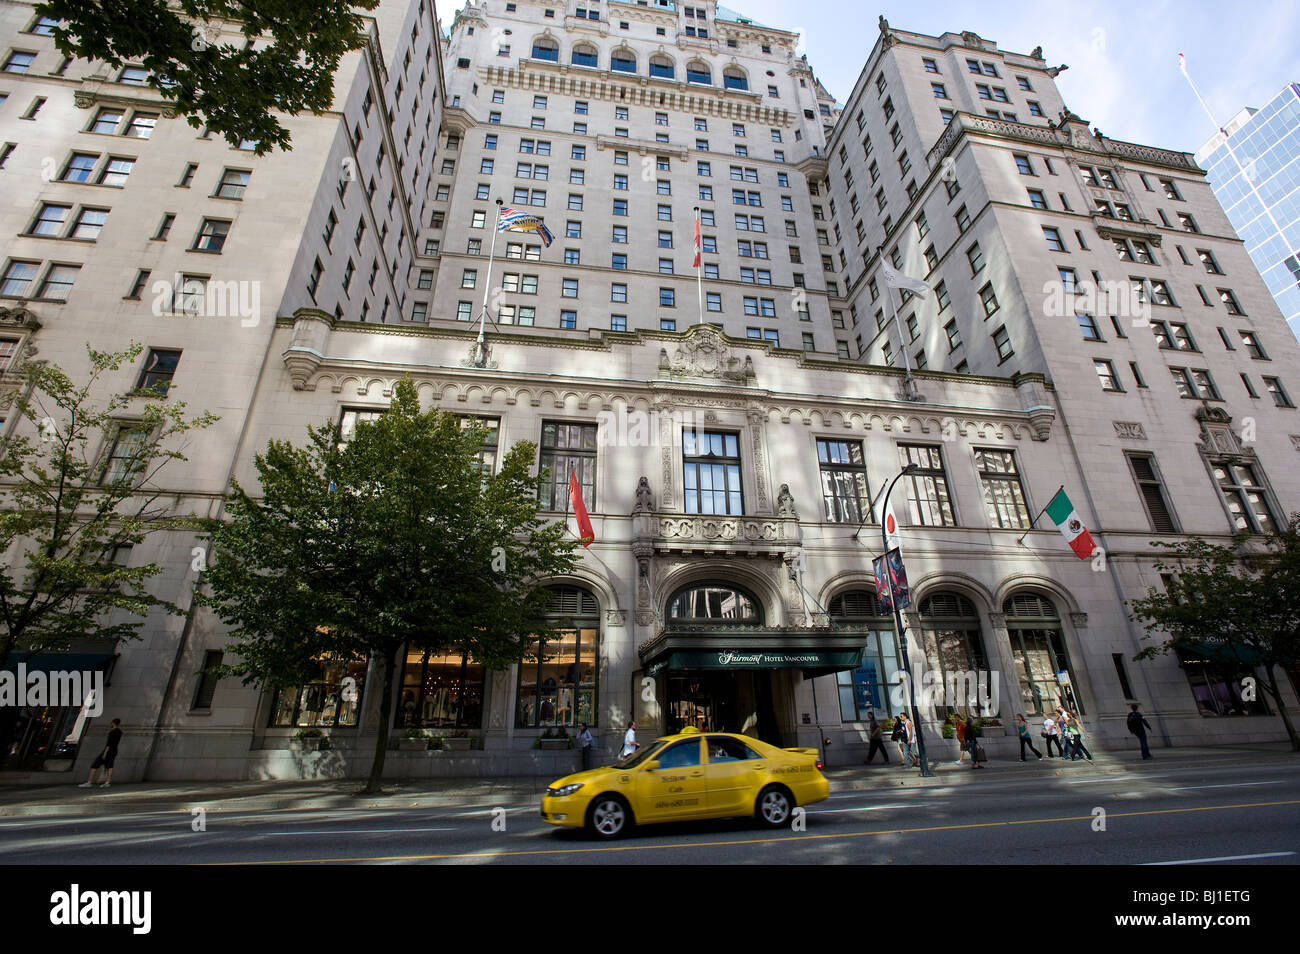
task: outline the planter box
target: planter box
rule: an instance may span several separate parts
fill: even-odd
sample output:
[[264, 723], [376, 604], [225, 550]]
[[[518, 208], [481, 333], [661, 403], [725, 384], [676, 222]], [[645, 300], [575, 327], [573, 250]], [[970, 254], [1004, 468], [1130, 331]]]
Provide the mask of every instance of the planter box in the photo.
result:
[[467, 737], [445, 737], [443, 740], [443, 748], [450, 751], [468, 751], [471, 747], [472, 740]]
[[539, 739], [540, 747], [542, 751], [554, 751], [567, 750], [571, 748], [570, 741], [562, 739]]
[[429, 746], [428, 739], [399, 739], [398, 746], [399, 751], [411, 752], [420, 751], [427, 751]]

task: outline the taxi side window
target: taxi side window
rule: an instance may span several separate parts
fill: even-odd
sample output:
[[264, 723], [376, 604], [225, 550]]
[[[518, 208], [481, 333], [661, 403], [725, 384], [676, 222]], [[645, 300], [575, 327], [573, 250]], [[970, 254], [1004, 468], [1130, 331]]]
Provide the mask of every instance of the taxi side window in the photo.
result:
[[677, 743], [666, 750], [658, 757], [660, 768], [665, 769], [696, 766], [700, 765], [699, 740], [698, 738]]
[[707, 740], [710, 762], [721, 762], [758, 759], [763, 757], [741, 741], [724, 736], [710, 736]]

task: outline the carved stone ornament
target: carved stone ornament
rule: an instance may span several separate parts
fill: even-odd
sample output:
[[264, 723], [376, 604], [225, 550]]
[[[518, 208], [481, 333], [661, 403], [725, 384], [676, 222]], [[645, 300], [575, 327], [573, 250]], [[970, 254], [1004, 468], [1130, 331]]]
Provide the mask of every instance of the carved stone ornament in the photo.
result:
[[648, 512], [653, 512], [654, 508], [653, 495], [647, 479], [644, 475], [640, 477], [638, 485], [636, 489], [636, 501], [634, 506], [633, 513]]
[[36, 330], [40, 329], [40, 324], [34, 312], [22, 305], [7, 308], [0, 307], [0, 323], [29, 328]]
[[798, 515], [794, 499], [789, 490], [788, 484], [782, 483], [780, 489], [777, 500], [777, 516], [792, 517], [798, 520]]
[[1070, 618], [1071, 622], [1075, 629], [1083, 629], [1087, 627], [1088, 619], [1088, 614], [1085, 612], [1070, 612]]
[[1201, 425], [1202, 442], [1209, 453], [1217, 455], [1250, 455], [1251, 451], [1243, 447], [1238, 435], [1232, 428], [1232, 419], [1223, 409], [1209, 405], [1204, 405], [1196, 411], [1196, 417]]
[[1119, 438], [1138, 440], [1148, 440], [1143, 425], [1139, 422], [1135, 422], [1113, 421], [1112, 423], [1116, 434]]
[[659, 521], [658, 536], [662, 539], [738, 540], [776, 542], [783, 538], [781, 525], [773, 521], [738, 518], [710, 518], [689, 517], [685, 518], [664, 518]]
[[743, 384], [753, 380], [755, 374], [751, 356], [746, 356], [744, 361], [733, 355], [722, 334], [710, 326], [696, 326], [688, 334], [688, 338], [678, 346], [669, 359], [667, 349], [661, 349], [660, 368], [674, 378], [693, 377], [717, 378], [721, 380]]
[[1292, 435], [1288, 435], [1294, 448], [1298, 451], [1300, 451], [1300, 435]]

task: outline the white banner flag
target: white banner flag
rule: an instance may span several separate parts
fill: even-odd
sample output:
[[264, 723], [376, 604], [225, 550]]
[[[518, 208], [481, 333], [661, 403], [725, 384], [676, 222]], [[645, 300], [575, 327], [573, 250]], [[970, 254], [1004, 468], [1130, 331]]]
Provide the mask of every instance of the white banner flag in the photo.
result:
[[931, 291], [930, 287], [926, 282], [911, 277], [893, 268], [885, 263], [882, 267], [882, 276], [887, 287], [903, 289], [919, 295], [925, 295]]

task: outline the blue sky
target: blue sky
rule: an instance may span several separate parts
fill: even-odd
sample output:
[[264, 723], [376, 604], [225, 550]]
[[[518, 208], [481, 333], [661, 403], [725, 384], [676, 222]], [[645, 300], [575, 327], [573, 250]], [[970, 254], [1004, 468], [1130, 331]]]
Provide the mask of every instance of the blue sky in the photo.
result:
[[883, 13], [893, 28], [933, 35], [971, 30], [1008, 51], [1027, 53], [1040, 44], [1049, 65], [1070, 65], [1056, 80], [1067, 105], [1110, 138], [1193, 152], [1215, 131], [1178, 69], [1177, 53], [1186, 53], [1190, 72], [1221, 125], [1246, 105], [1260, 107], [1300, 75], [1300, 7], [1294, 0], [1220, 2], [1153, 0], [1095, 0], [1091, 3], [1044, 0], [1034, 3], [962, 3], [933, 0], [881, 0], [869, 5], [841, 0], [729, 0], [725, 5], [769, 26], [803, 33], [808, 60], [827, 89], [843, 102], [849, 94], [878, 35], [877, 17]]

